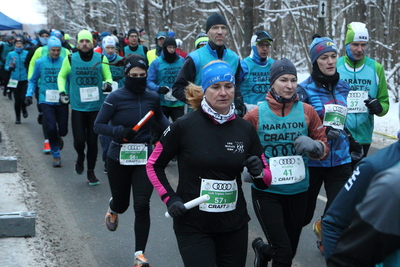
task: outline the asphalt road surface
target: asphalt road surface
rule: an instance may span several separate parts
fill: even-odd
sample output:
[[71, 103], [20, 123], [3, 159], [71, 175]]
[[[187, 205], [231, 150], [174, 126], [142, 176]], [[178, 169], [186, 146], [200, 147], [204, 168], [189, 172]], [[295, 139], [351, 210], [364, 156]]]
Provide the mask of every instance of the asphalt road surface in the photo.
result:
[[[13, 107], [14, 102], [1, 96], [0, 101], [0, 107], [6, 130], [11, 137], [20, 153], [19, 162], [24, 176], [33, 182], [33, 190], [36, 190], [39, 201], [37, 213], [37, 229], [44, 235], [44, 239], [52, 245], [59, 262], [53, 266], [113, 266], [124, 267], [133, 266], [134, 254], [134, 216], [132, 204], [126, 213], [119, 216], [119, 226], [116, 232], [109, 232], [104, 225], [104, 218], [110, 196], [110, 192], [107, 178], [103, 171], [103, 163], [101, 159], [101, 149], [99, 144], [99, 154], [95, 172], [101, 183], [97, 186], [88, 186], [85, 171], [83, 176], [74, 173], [74, 165], [76, 158], [76, 153], [73, 147], [71, 126], [68, 134], [64, 139], [64, 148], [61, 152], [63, 168], [52, 168], [52, 156], [42, 154], [43, 144], [43, 135], [41, 127], [37, 122], [37, 112], [35, 104], [28, 107], [29, 117], [22, 120], [22, 124], [18, 125], [14, 124], [15, 117]], [[154, 190], [151, 202], [151, 230], [146, 251], [146, 256], [153, 267], [183, 267], [172, 228], [172, 219], [164, 218], [166, 208]], [[324, 258], [317, 249], [316, 240], [311, 224], [304, 228], [302, 234], [297, 254], [294, 260], [293, 266], [300, 267], [318, 267], [325, 266]], [[250, 199], [250, 184], [245, 184], [244, 189], [248, 204], [248, 209], [251, 217], [247, 261], [246, 266], [253, 267], [254, 253], [251, 247], [251, 241], [258, 236], [264, 237], [254, 213]], [[176, 163], [170, 163], [167, 168], [167, 172], [172, 184], [177, 183], [177, 169]], [[325, 204], [323, 189], [315, 212], [315, 219], [321, 215]]]

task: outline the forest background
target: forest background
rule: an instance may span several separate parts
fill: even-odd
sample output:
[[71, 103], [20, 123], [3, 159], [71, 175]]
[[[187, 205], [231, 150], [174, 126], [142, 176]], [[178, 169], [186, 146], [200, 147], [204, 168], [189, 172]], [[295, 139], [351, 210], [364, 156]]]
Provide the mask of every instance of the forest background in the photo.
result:
[[382, 64], [385, 70], [390, 96], [394, 102], [399, 102], [400, 76], [400, 0], [378, 0], [374, 1], [362, 0], [330, 0], [324, 1], [312, 0], [219, 0], [67, 0], [39, 0], [47, 8], [46, 15], [49, 28], [61, 29], [73, 36], [82, 29], [94, 30], [99, 32], [116, 30], [125, 34], [131, 28], [144, 29], [149, 37], [149, 48], [155, 45], [154, 38], [157, 32], [165, 30], [176, 32], [176, 38], [183, 40], [183, 49], [188, 52], [194, 50], [194, 41], [197, 34], [205, 30], [205, 23], [208, 16], [215, 12], [219, 13], [227, 19], [229, 31], [227, 41], [227, 47], [237, 52], [241, 59], [250, 54], [250, 40], [253, 33], [257, 30], [266, 30], [274, 40], [270, 53], [271, 58], [278, 59], [285, 57], [295, 62], [298, 71], [309, 72], [311, 68], [309, 53], [309, 46], [315, 33], [332, 38], [335, 42], [342, 56], [345, 52], [344, 42], [348, 24], [354, 21], [366, 23], [370, 37], [368, 56]]

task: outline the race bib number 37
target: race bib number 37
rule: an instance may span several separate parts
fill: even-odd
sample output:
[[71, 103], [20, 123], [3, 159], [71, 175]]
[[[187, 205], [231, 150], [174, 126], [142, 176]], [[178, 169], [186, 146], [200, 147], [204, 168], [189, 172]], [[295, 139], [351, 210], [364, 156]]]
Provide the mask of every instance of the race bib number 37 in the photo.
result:
[[238, 196], [236, 180], [230, 181], [216, 180], [206, 179], [202, 179], [201, 184], [201, 188], [200, 195], [208, 194], [210, 196], [210, 200], [200, 205], [199, 208], [200, 210], [208, 212], [224, 212], [231, 211], [235, 209]]
[[348, 109], [348, 113], [366, 113], [368, 110], [364, 102], [364, 100], [368, 99], [368, 92], [366, 91], [350, 91], [347, 98]]

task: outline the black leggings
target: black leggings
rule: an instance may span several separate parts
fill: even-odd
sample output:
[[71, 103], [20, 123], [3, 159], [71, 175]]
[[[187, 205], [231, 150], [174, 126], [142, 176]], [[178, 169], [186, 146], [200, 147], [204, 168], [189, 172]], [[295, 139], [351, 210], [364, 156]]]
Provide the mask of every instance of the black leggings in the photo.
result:
[[246, 265], [247, 248], [248, 240], [248, 225], [246, 224], [245, 226], [235, 231], [228, 232], [212, 233], [184, 232], [175, 232], [181, 256], [185, 267], [242, 267]]
[[270, 193], [258, 190], [252, 187], [252, 194], [253, 206], [258, 220], [264, 233], [273, 249], [273, 256], [272, 267], [290, 267], [292, 264], [292, 260], [296, 253], [302, 228], [303, 226], [304, 216], [307, 204], [307, 192], [304, 192], [292, 195], [285, 195]]
[[145, 251], [150, 229], [150, 199], [153, 191], [153, 187], [147, 175], [145, 165], [131, 166], [121, 165], [109, 157], [107, 159], [108, 174], [107, 172], [112, 196], [112, 200], [109, 205], [112, 211], [119, 213], [123, 213], [128, 209], [130, 202], [130, 193], [132, 187], [135, 217], [135, 252], [140, 250]]
[[310, 183], [308, 191], [308, 195], [307, 208], [305, 216], [304, 226], [308, 225], [311, 221], [313, 217], [316, 206], [316, 202], [323, 182], [327, 197], [327, 202], [324, 211], [324, 215], [339, 192], [352, 174], [352, 170], [351, 163], [347, 163], [345, 164], [333, 167], [309, 167], [309, 171]]
[[74, 147], [78, 155], [77, 161], [80, 163], [84, 163], [85, 153], [85, 148], [87, 143], [87, 170], [94, 170], [95, 168], [98, 150], [98, 135], [94, 131], [94, 122], [97, 116], [98, 111], [88, 112], [84, 112], [72, 110], [71, 115], [71, 119], [72, 129], [74, 141]]
[[23, 113], [26, 113], [25, 97], [27, 89], [28, 82], [26, 81], [18, 81], [18, 84], [16, 88], [12, 88], [12, 90], [14, 97], [14, 106], [16, 117], [19, 118], [21, 117], [21, 109]]

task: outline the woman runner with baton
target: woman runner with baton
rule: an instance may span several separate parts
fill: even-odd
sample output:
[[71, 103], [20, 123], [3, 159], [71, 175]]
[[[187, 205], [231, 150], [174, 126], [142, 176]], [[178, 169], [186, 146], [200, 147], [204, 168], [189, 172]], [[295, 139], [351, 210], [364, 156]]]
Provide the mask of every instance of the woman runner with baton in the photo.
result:
[[[168, 212], [174, 221], [174, 229], [184, 266], [189, 267], [243, 267], [246, 263], [248, 240], [248, 222], [250, 218], [248, 214], [242, 188], [241, 173], [245, 165], [255, 183], [262, 188], [267, 188], [271, 182], [271, 177], [269, 168], [265, 161], [261, 144], [256, 132], [250, 123], [235, 115], [233, 102], [235, 87], [235, 78], [231, 67], [226, 62], [218, 60], [211, 62], [202, 69], [202, 87], [191, 84], [187, 88], [187, 98], [194, 110], [179, 118], [164, 133], [147, 163], [147, 173], [161, 198], [168, 208]], [[179, 182], [176, 191], [172, 189], [165, 173], [165, 167], [175, 155], [178, 160]], [[191, 209], [185, 208], [184, 203], [206, 194], [210, 195], [210, 200]]]
[[94, 129], [96, 133], [112, 137], [107, 159], [108, 175], [112, 198], [110, 199], [109, 206], [105, 219], [105, 223], [108, 230], [115, 231], [118, 225], [118, 214], [124, 213], [129, 206], [131, 188], [132, 188], [135, 216], [135, 256], [134, 267], [149, 266], [144, 255], [150, 228], [150, 199], [153, 187], [147, 176], [145, 167], [148, 156], [152, 153], [151, 136], [151, 125], [156, 122], [163, 130], [169, 126], [169, 122], [163, 114], [161, 108], [158, 94], [150, 90], [146, 90], [147, 65], [143, 57], [133, 54], [115, 63], [116, 66], [124, 66], [125, 78], [125, 86], [109, 94], [105, 100], [95, 122]]

